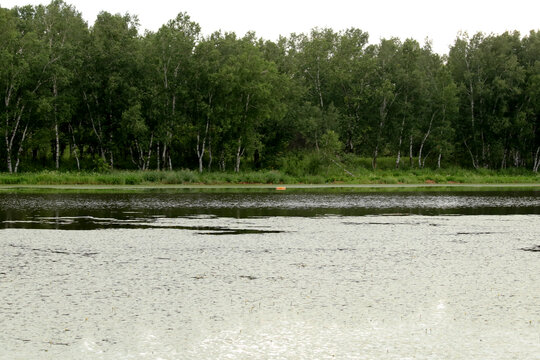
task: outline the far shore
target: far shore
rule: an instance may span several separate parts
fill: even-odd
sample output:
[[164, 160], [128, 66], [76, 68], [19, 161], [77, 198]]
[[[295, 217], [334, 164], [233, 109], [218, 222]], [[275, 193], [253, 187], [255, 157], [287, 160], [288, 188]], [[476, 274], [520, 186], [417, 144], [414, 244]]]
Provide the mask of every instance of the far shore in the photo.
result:
[[24, 192], [43, 191], [51, 192], [74, 191], [106, 191], [121, 192], [163, 190], [164, 191], [173, 190], [195, 190], [199, 191], [210, 190], [262, 190], [286, 191], [291, 190], [321, 190], [325, 189], [330, 190], [334, 189], [366, 191], [416, 190], [417, 191], [464, 191], [468, 190], [479, 191], [526, 190], [540, 190], [540, 183], [532, 183], [470, 184], [441, 183], [403, 184], [349, 184], [335, 183], [333, 184], [156, 184], [134, 185], [82, 184], [24, 184], [0, 185], [0, 193], [12, 192], [16, 192], [20, 191]]
[[265, 191], [283, 187], [287, 190], [306, 191], [375, 191], [442, 191], [446, 189], [460, 191], [468, 189], [474, 190], [519, 189], [540, 189], [540, 174], [520, 169], [497, 170], [473, 170], [457, 168], [441, 169], [419, 169], [397, 170], [388, 169], [373, 171], [363, 168], [356, 168], [347, 172], [331, 169], [323, 173], [294, 175], [278, 170], [269, 170], [230, 172], [199, 172], [191, 170], [165, 171], [140, 171], [118, 170], [102, 172], [85, 172], [53, 171], [27, 172], [15, 174], [0, 173], [0, 192], [11, 191], [128, 191], [217, 191], [221, 190], [236, 191]]

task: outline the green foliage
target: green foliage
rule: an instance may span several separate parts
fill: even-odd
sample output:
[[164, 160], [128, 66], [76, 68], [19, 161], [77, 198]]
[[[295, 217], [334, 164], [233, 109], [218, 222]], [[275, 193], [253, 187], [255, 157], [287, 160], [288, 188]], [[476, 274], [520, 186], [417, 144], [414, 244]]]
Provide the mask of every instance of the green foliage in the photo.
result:
[[343, 143], [339, 139], [339, 137], [337, 133], [329, 129], [326, 133], [321, 136], [320, 144], [320, 148], [323, 153], [327, 156], [332, 157], [340, 153], [343, 149]]
[[92, 163], [93, 163], [92, 170], [100, 173], [108, 171], [110, 168], [109, 164], [101, 157], [97, 155], [94, 155]]
[[25, 172], [17, 174], [0, 173], [0, 184], [5, 185], [157, 185], [192, 184], [206, 184], [210, 185], [229, 184], [326, 184], [335, 183], [358, 184], [428, 184], [432, 183], [445, 184], [459, 183], [468, 184], [500, 184], [521, 183], [540, 184], [540, 176], [532, 171], [523, 169], [493, 170], [468, 170], [460, 168], [400, 170], [392, 169], [374, 171], [370, 169], [369, 158], [365, 158], [368, 168], [348, 168], [354, 176], [343, 172], [341, 168], [336, 167], [327, 172], [310, 174], [299, 172], [295, 175], [274, 170], [270, 171], [224, 172], [206, 172], [202, 174], [196, 171], [189, 170], [169, 171], [118, 171], [94, 172], [61, 172], [57, 171]]
[[[278, 183], [289, 178], [318, 182], [338, 181], [409, 182], [408, 173], [379, 174], [379, 170], [429, 171], [415, 180], [444, 181], [449, 177], [428, 172], [453, 166], [476, 168], [481, 175], [487, 169], [540, 168], [540, 61], [540, 32], [532, 31], [524, 37], [517, 33], [459, 35], [447, 56], [434, 53], [429, 42], [423, 45], [412, 39], [388, 38], [370, 46], [368, 33], [356, 28], [339, 31], [318, 27], [306, 34], [293, 34], [273, 42], [258, 38], [252, 33], [241, 35], [219, 32], [203, 37], [200, 26], [184, 13], [180, 13], [155, 32], [140, 33], [136, 15], [101, 12], [89, 28], [76, 8], [60, 0], [53, 0], [47, 5], [0, 8], [0, 87], [4, 96], [0, 104], [0, 131], [4, 138], [0, 146], [0, 172], [37, 171], [44, 169], [94, 171], [102, 174], [91, 181], [100, 182], [114, 181], [106, 174], [117, 169], [144, 170], [149, 175], [120, 177], [119, 184], [203, 182], [210, 181]], [[463, 181], [463, 175], [453, 174], [454, 181]]]

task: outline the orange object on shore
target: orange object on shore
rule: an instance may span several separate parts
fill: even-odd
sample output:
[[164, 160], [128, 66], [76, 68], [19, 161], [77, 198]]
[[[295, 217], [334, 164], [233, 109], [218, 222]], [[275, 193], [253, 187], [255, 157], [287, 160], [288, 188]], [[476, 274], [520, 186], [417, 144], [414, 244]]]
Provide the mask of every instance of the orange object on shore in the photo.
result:
[[282, 191], [286, 190], [286, 187], [276, 187], [276, 190]]

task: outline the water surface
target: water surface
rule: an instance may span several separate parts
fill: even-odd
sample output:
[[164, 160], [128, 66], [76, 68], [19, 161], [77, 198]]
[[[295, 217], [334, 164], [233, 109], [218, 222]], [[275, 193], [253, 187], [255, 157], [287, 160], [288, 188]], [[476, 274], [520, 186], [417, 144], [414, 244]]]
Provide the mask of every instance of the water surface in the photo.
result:
[[438, 193], [417, 191], [396, 193], [392, 192], [323, 192], [311, 191], [277, 192], [270, 190], [251, 192], [162, 192], [85, 194], [81, 193], [41, 194], [0, 194], [0, 219], [5, 227], [76, 229], [87, 229], [109, 227], [131, 227], [138, 226], [140, 221], [151, 222], [160, 217], [173, 218], [200, 215], [240, 218], [282, 216], [309, 217], [328, 215], [357, 216], [383, 214], [401, 214], [440, 215], [445, 214], [480, 215], [540, 214], [540, 191], [459, 191]]
[[259, 193], [57, 194], [0, 194], [0, 325], [0, 359], [430, 359], [539, 359], [540, 349], [540, 252], [524, 251], [540, 244], [540, 198], [536, 192], [428, 193]]

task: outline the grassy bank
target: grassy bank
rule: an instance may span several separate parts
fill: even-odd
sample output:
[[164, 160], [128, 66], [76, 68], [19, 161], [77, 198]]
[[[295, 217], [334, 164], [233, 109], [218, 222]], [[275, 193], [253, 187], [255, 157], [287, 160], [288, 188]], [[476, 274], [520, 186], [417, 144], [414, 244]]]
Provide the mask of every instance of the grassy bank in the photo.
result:
[[345, 173], [335, 173], [315, 175], [293, 176], [280, 171], [250, 171], [237, 173], [223, 172], [205, 172], [201, 174], [192, 170], [169, 171], [114, 171], [98, 173], [94, 172], [64, 172], [48, 171], [14, 174], [0, 173], [0, 184], [7, 185], [160, 185], [203, 184], [212, 185], [235, 184], [391, 184], [395, 185], [406, 184], [540, 184], [540, 175], [529, 171], [506, 170], [502, 171], [483, 170], [471, 170], [455, 168], [433, 170], [429, 169], [394, 170], [383, 170], [373, 171], [365, 169], [357, 169], [352, 175]]

